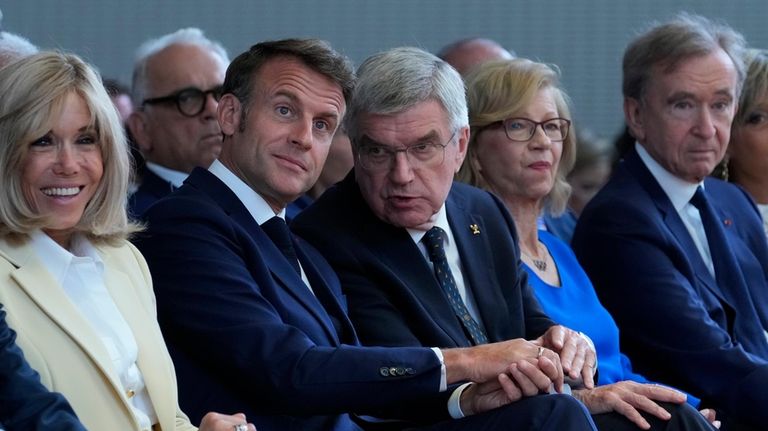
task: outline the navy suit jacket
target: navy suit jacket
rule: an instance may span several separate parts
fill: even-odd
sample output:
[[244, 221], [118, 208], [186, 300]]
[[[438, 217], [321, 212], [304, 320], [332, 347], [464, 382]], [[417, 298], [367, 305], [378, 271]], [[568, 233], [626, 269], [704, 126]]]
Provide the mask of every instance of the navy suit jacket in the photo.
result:
[[[740, 311], [726, 302], [715, 280], [708, 271], [690, 235], [669, 199], [636, 152], [632, 151], [599, 194], [591, 201], [579, 219], [573, 241], [574, 251], [593, 283], [603, 304], [609, 309], [621, 330], [621, 345], [636, 367], [652, 380], [663, 381], [692, 393], [701, 394], [703, 403], [713, 405], [740, 420], [763, 428], [768, 421], [768, 359], [762, 354], [747, 351], [732, 335], [733, 323], [740, 319]], [[734, 185], [710, 178], [705, 180], [705, 188], [712, 204], [725, 222], [724, 226], [764, 328], [768, 328], [768, 251], [758, 211], [746, 193]]]
[[[292, 229], [319, 249], [337, 272], [350, 305], [350, 314], [362, 342], [369, 345], [454, 347], [472, 345], [439, 285], [431, 267], [406, 230], [383, 222], [374, 215], [363, 198], [352, 172], [341, 182], [329, 190], [294, 219]], [[454, 183], [446, 202], [447, 217], [457, 244], [464, 272], [490, 342], [519, 338], [537, 338], [554, 324], [543, 312], [528, 285], [526, 273], [519, 260], [519, 252], [514, 224], [503, 203], [489, 193], [461, 183]]]
[[279, 430], [342, 430], [357, 429], [346, 412], [408, 417], [412, 414], [447, 420], [447, 392], [438, 393], [442, 366], [432, 350], [424, 348], [362, 348], [345, 313], [346, 307], [337, 276], [319, 253], [298, 237], [293, 242], [314, 292], [314, 296], [235, 194], [209, 171], [197, 168], [178, 191], [154, 204], [145, 215], [149, 228], [136, 242], [149, 263], [156, 290], [159, 320], [177, 369], [181, 407], [196, 422], [208, 411], [244, 412], [260, 431]]
[[172, 184], [145, 167], [142, 176], [142, 181], [140, 186], [134, 193], [130, 195], [128, 205], [128, 214], [135, 218], [141, 218], [148, 208], [158, 200], [170, 194], [175, 189]]
[[5, 426], [8, 431], [18, 430], [85, 431], [66, 400], [58, 393], [49, 392], [42, 384], [37, 373], [28, 365], [21, 351], [15, 344], [15, 334], [8, 326], [5, 320], [5, 313], [0, 307], [0, 428]]

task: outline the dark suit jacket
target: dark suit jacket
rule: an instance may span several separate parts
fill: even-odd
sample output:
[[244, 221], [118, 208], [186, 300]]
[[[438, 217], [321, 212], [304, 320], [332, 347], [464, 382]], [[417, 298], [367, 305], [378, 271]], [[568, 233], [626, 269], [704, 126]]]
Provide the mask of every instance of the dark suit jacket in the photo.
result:
[[[615, 318], [621, 330], [621, 345], [636, 367], [648, 377], [702, 395], [703, 404], [712, 404], [737, 418], [762, 428], [768, 420], [768, 357], [761, 353], [745, 351], [742, 344], [732, 338], [732, 327], [740, 318], [740, 311], [727, 304], [715, 280], [708, 271], [693, 241], [669, 199], [636, 153], [632, 151], [619, 167], [607, 185], [589, 204], [579, 219], [573, 241], [574, 250], [593, 283], [603, 303]], [[768, 283], [766, 279], [768, 268], [768, 252], [759, 213], [745, 192], [736, 186], [713, 179], [706, 179], [705, 186], [712, 204], [726, 222], [724, 226], [764, 327], [768, 329]]]
[[[318, 248], [337, 271], [350, 304], [350, 315], [362, 341], [367, 345], [452, 347], [472, 345], [432, 272], [431, 267], [405, 229], [392, 226], [380, 220], [372, 213], [364, 200], [354, 179], [354, 172], [347, 177], [297, 216], [291, 227]], [[518, 338], [536, 338], [554, 324], [542, 311], [527, 283], [527, 276], [518, 259], [519, 252], [514, 224], [503, 204], [491, 194], [460, 183], [454, 183], [446, 203], [447, 216], [457, 243], [464, 271], [490, 342]]]
[[21, 351], [14, 342], [16, 335], [8, 326], [5, 320], [5, 313], [0, 307], [0, 427], [5, 426], [8, 431], [21, 430], [25, 431], [38, 430], [65, 431], [84, 430], [68, 403], [60, 394], [48, 391], [41, 383], [38, 375], [27, 363]]
[[279, 430], [356, 430], [345, 412], [408, 416], [411, 410], [425, 417], [448, 418], [445, 403], [449, 393], [438, 393], [441, 370], [439, 360], [429, 348], [362, 348], [345, 313], [346, 306], [336, 275], [317, 251], [299, 238], [294, 241], [301, 264], [311, 283], [314, 296], [236, 196], [227, 186], [207, 170], [196, 169], [177, 192], [155, 204], [145, 215], [149, 228], [136, 242], [150, 265], [156, 290], [159, 320], [177, 369], [182, 409], [196, 422], [207, 411], [244, 412], [260, 431]]
[[159, 176], [147, 168], [143, 168], [142, 181], [138, 189], [129, 197], [128, 208], [129, 215], [135, 218], [141, 218], [148, 208], [158, 200], [168, 195], [174, 190], [174, 186], [169, 182]]

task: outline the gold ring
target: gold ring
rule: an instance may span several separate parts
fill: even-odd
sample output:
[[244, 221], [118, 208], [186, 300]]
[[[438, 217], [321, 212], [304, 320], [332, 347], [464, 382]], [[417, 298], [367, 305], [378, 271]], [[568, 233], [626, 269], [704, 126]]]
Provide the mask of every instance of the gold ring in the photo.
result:
[[543, 356], [545, 349], [543, 347], [539, 346], [538, 348], [537, 355], [536, 357], [538, 358], [542, 356]]

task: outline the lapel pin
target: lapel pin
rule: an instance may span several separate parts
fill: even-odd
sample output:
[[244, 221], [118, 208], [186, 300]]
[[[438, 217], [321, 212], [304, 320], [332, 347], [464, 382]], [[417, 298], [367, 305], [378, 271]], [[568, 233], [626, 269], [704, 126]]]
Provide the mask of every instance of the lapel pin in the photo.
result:
[[473, 235], [478, 235], [480, 234], [480, 230], [478, 225], [476, 224], [472, 224], [469, 226], [471, 230]]
[[729, 218], [725, 218], [723, 222], [725, 226], [729, 227], [730, 226], [733, 224], [732, 220]]

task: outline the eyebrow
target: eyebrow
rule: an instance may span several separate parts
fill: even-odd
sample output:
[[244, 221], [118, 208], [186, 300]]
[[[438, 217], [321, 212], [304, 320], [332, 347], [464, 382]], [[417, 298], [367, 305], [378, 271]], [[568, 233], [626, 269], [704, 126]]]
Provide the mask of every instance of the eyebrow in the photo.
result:
[[[284, 90], [278, 90], [271, 98], [272, 100], [276, 99], [280, 97], [284, 97], [290, 100], [293, 104], [297, 105], [303, 109], [304, 104], [302, 102], [293, 92]], [[337, 123], [340, 116], [338, 112], [330, 111], [325, 112], [321, 112], [319, 115], [320, 118], [329, 118], [333, 119]]]
[[[414, 145], [427, 142], [432, 142], [439, 141], [439, 134], [434, 129], [422, 136], [416, 139], [410, 144], [406, 146]], [[360, 139], [360, 145], [365, 146], [389, 146], [378, 142], [369, 137], [368, 135], [364, 134]]]
[[[697, 99], [696, 95], [690, 92], [684, 91], [680, 91], [674, 93], [667, 97], [666, 102], [669, 103], [677, 101], [684, 99]], [[716, 95], [729, 97], [730, 100], [734, 100], [734, 95], [730, 89], [720, 89], [715, 92]]]

